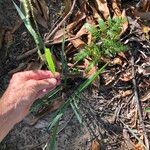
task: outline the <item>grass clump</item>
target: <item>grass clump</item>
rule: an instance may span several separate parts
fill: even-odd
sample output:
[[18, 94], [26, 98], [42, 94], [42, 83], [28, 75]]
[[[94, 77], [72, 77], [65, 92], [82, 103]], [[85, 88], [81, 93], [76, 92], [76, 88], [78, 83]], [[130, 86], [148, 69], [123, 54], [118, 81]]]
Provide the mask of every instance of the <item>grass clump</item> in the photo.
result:
[[126, 48], [120, 41], [120, 37], [122, 30], [123, 23], [127, 20], [124, 18], [118, 17], [116, 18], [110, 18], [106, 21], [105, 21], [101, 19], [98, 22], [98, 27], [96, 27], [88, 23], [85, 24], [85, 28], [91, 33], [93, 38], [91, 44], [85, 46], [85, 48], [81, 50], [77, 55], [76, 53], [75, 59], [77, 62], [82, 60], [86, 58], [90, 58], [90, 63], [89, 67], [95, 65], [97, 65], [100, 61], [102, 57], [114, 57], [117, 53], [122, 52], [123, 52], [127, 49]]

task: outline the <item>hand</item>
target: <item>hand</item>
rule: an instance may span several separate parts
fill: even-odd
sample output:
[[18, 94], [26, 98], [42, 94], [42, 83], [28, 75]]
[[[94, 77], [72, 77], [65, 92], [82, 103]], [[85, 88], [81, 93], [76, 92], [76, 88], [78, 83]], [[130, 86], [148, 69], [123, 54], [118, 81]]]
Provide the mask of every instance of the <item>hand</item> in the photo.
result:
[[[0, 132], [2, 129], [4, 125], [6, 127], [5, 123], [6, 124], [10, 124], [14, 125], [22, 120], [28, 113], [31, 106], [36, 99], [40, 98], [50, 91], [54, 89], [59, 83], [60, 85], [60, 77], [59, 73], [52, 74], [50, 71], [45, 71], [40, 70], [36, 71], [27, 71], [14, 74], [6, 91], [2, 97], [0, 101], [0, 125], [1, 129]], [[9, 131], [11, 129], [4, 129]], [[8, 128], [13, 128], [11, 127], [7, 127]]]

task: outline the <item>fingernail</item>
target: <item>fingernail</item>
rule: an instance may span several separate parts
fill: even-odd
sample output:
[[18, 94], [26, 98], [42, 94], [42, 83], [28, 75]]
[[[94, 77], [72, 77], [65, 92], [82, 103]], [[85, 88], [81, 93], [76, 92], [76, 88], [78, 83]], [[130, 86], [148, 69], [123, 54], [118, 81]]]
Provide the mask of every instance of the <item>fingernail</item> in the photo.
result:
[[60, 73], [56, 72], [54, 75], [56, 79], [60, 79]]

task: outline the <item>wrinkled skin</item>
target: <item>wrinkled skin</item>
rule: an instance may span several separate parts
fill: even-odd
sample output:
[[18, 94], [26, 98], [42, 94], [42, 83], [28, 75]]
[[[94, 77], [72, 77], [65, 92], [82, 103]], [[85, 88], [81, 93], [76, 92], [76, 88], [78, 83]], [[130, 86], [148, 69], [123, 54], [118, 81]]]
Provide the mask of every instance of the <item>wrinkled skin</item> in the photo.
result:
[[[28, 113], [31, 106], [35, 100], [42, 97], [47, 93], [55, 88], [56, 88], [56, 86], [60, 84], [60, 77], [59, 73], [52, 74], [50, 71], [45, 71], [40, 70], [36, 71], [30, 71], [22, 72], [14, 74], [11, 80], [7, 89], [2, 97], [0, 101], [0, 140], [0, 142], [5, 135], [5, 133], [1, 133], [2, 132], [6, 132], [6, 134], [8, 133], [11, 128], [17, 123], [21, 121]], [[2, 129], [5, 124], [9, 124], [8, 125], [7, 129], [3, 129], [4, 131]], [[9, 126], [11, 126], [12, 123], [12, 127]], [[8, 130], [9, 131], [7, 131], [4, 130]]]

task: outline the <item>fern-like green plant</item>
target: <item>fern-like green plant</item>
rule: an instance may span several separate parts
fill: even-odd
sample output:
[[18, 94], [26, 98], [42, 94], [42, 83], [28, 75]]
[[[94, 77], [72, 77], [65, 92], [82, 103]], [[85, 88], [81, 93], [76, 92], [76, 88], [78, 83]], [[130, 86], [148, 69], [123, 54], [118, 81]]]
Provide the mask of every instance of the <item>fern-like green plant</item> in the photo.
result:
[[86, 69], [88, 70], [94, 65], [98, 64], [100, 61], [102, 56], [103, 57], [114, 57], [117, 53], [125, 51], [126, 47], [120, 42], [120, 36], [122, 29], [122, 27], [123, 23], [127, 20], [124, 18], [119, 17], [111, 19], [110, 17], [107, 21], [100, 19], [98, 23], [98, 27], [96, 27], [88, 23], [85, 24], [85, 28], [92, 34], [93, 40], [91, 44], [90, 45], [86, 45], [85, 48], [75, 55], [75, 59], [77, 62], [82, 60], [88, 57], [89, 58], [91, 59], [89, 67]]

